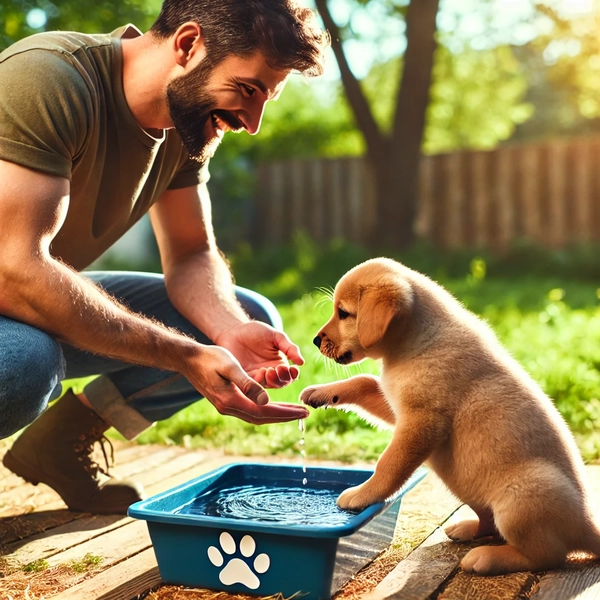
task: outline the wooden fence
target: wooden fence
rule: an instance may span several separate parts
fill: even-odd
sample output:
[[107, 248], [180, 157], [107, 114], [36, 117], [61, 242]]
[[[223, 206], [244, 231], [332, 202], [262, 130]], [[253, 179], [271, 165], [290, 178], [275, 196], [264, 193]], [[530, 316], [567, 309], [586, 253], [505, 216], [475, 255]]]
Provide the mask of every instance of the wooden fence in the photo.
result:
[[[600, 137], [546, 141], [542, 143], [504, 146], [491, 151], [461, 152], [422, 157], [419, 175], [418, 214], [414, 227], [418, 236], [446, 248], [469, 247], [505, 248], [516, 239], [527, 240], [544, 247], [559, 248], [572, 243], [600, 242]], [[324, 241], [337, 237], [364, 244], [376, 231], [376, 196], [368, 167], [362, 158], [303, 160], [262, 163], [258, 170], [257, 208], [260, 238], [269, 243], [286, 242], [299, 228], [307, 231], [315, 240]]]

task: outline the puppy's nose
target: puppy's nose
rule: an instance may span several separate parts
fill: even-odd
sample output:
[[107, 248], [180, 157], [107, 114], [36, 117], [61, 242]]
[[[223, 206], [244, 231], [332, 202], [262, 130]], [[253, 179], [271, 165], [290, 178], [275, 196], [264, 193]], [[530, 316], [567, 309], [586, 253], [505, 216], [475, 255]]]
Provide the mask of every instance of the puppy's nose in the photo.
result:
[[313, 340], [313, 342], [319, 349], [320, 347], [322, 342], [322, 338], [321, 337], [317, 335]]

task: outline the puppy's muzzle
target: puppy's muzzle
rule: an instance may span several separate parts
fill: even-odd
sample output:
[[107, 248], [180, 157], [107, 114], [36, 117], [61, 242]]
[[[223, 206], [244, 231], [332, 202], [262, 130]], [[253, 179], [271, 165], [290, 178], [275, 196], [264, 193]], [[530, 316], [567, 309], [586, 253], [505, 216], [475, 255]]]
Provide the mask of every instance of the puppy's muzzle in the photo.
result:
[[315, 344], [320, 350], [322, 342], [322, 338], [318, 335], [313, 339], [314, 346]]

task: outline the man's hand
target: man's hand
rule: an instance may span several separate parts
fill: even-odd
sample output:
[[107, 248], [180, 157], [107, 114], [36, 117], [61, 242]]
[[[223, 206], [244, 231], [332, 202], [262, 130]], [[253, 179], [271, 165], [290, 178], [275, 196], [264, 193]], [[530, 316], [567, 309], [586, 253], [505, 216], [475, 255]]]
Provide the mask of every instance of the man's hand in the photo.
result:
[[299, 374], [298, 366], [288, 365], [288, 359], [297, 365], [304, 365], [304, 360], [297, 345], [293, 344], [286, 334], [277, 330], [266, 324], [258, 321], [251, 321], [232, 328], [220, 334], [214, 341], [217, 345], [227, 349], [236, 357], [245, 371], [251, 376], [253, 380], [268, 388], [281, 388], [296, 380]]
[[258, 424], [282, 422], [306, 418], [309, 410], [299, 405], [283, 403], [269, 403], [268, 395], [264, 388], [245, 372], [240, 364], [228, 350], [217, 346], [204, 346], [197, 359], [192, 361], [191, 370], [185, 374], [194, 387], [210, 401], [221, 414], [234, 416], [250, 423]]

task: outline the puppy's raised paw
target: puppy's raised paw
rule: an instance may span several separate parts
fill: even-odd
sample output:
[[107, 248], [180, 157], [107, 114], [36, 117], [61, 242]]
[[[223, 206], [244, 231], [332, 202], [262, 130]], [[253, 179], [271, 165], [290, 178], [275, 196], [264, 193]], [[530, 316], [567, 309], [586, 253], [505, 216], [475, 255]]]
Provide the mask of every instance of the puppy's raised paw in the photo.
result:
[[332, 384], [323, 384], [306, 387], [300, 394], [300, 400], [305, 404], [314, 408], [333, 406], [339, 403], [339, 397], [335, 392], [335, 390]]

